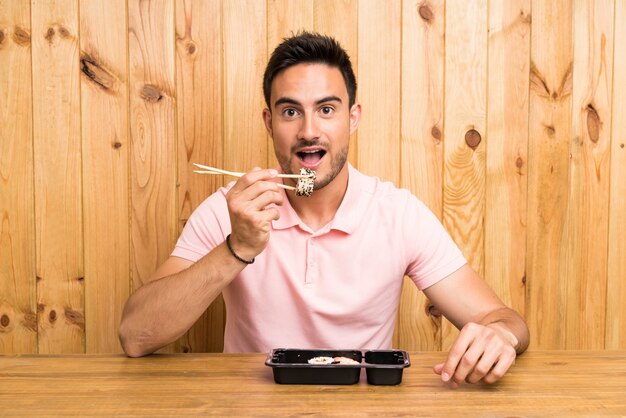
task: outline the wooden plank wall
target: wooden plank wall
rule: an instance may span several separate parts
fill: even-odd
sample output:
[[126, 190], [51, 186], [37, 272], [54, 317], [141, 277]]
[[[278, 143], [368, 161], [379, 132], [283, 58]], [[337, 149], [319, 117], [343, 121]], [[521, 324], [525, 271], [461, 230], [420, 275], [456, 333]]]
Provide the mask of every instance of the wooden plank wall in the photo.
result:
[[[271, 141], [263, 129], [261, 78], [268, 56], [283, 37], [304, 28], [333, 35], [349, 50], [357, 75], [364, 119], [351, 141], [349, 160], [361, 170], [412, 190], [440, 218], [469, 260], [506, 302], [525, 315], [531, 329], [531, 349], [626, 349], [626, 72], [626, 2], [615, 0], [392, 0], [0, 0], [0, 353], [120, 353], [117, 330], [124, 301], [168, 255], [192, 210], [227, 179], [192, 175], [191, 161], [238, 170], [276, 164]], [[406, 279], [393, 344], [403, 349], [446, 350], [457, 332]], [[221, 351], [225, 308], [220, 297], [187, 334], [164, 351]]]
[[32, 43], [32, 61], [34, 156], [34, 175], [35, 185], [34, 198], [35, 222], [37, 315], [38, 319], [38, 353], [74, 352], [85, 350], [84, 291], [84, 237], [83, 232], [81, 118], [79, 51], [79, 11], [77, 2], [73, 0], [63, 0], [56, 2], [31, 1]]
[[[223, 166], [223, 140], [206, 141], [206, 138], [223, 138], [223, 116], [221, 100], [223, 96], [221, 6], [219, 2], [199, 2], [176, 2], [176, 9], [177, 107], [177, 213], [178, 235], [182, 230], [186, 220], [203, 199], [221, 185], [221, 179], [210, 176], [206, 178], [193, 175], [189, 162], [203, 160], [210, 166]], [[213, 351], [222, 351], [223, 341], [224, 305], [220, 296], [211, 306], [182, 340], [181, 351], [185, 352], [193, 350], [197, 352]], [[212, 74], [211, 78], [205, 75]]]
[[37, 314], [35, 282], [36, 270], [34, 187], [32, 85], [31, 24], [30, 3], [2, 2], [0, 4], [0, 233], [0, 351], [12, 353], [38, 353], [37, 332]]
[[114, 329], [119, 323], [124, 300], [130, 295], [129, 277], [130, 265], [130, 231], [128, 222], [129, 196], [129, 144], [127, 55], [117, 53], [128, 49], [126, 32], [127, 24], [125, 2], [121, 0], [111, 1], [101, 0], [86, 2], [80, 6], [80, 42], [82, 146], [84, 228], [85, 242], [84, 254], [85, 266], [85, 277], [90, 278], [89, 285], [85, 286], [85, 323], [86, 335], [85, 348], [87, 352], [116, 351], [119, 343], [114, 333], [92, 332], [98, 329]]

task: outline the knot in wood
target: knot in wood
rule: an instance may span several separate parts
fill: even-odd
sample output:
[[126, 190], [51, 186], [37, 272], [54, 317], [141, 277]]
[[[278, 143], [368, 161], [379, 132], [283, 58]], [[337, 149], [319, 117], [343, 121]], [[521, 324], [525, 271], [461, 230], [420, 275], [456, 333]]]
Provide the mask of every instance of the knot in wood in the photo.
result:
[[65, 317], [70, 323], [79, 326], [82, 330], [84, 327], [84, 314], [81, 312], [73, 309], [67, 308], [65, 308], [64, 313]]
[[47, 41], [51, 43], [55, 35], [55, 30], [53, 27], [49, 27], [44, 37]]
[[441, 141], [441, 132], [439, 128], [436, 125], [432, 127], [431, 132], [432, 137], [439, 142]]
[[57, 314], [55, 310], [51, 310], [49, 314], [49, 318], [50, 322], [55, 322], [57, 318]]
[[478, 131], [475, 130], [475, 129], [471, 129], [466, 132], [465, 137], [465, 141], [468, 146], [473, 150], [475, 150], [481, 142], [482, 138]]
[[599, 133], [601, 125], [600, 117], [595, 109], [591, 103], [587, 107], [587, 128], [590, 140], [594, 143], [597, 143], [599, 139]]
[[37, 332], [38, 325], [37, 324], [37, 315], [33, 312], [28, 312], [24, 314], [24, 318], [22, 322], [23, 326], [28, 329], [32, 332]]
[[96, 62], [96, 60], [90, 55], [86, 53], [83, 53], [80, 58], [81, 72], [88, 77], [89, 80], [93, 82], [98, 86], [107, 91], [112, 90], [115, 85], [115, 77], [106, 69]]
[[433, 20], [434, 16], [434, 15], [431, 9], [426, 3], [419, 5], [418, 12], [420, 16], [425, 22], [429, 23]]
[[4, 313], [0, 319], [0, 324], [2, 327], [6, 327], [8, 326], [10, 322], [10, 318], [5, 314]]
[[71, 37], [71, 35], [68, 29], [61, 25], [58, 27], [59, 35], [63, 38], [67, 38]]
[[21, 46], [26, 46], [30, 45], [31, 41], [31, 37], [30, 33], [26, 30], [18, 26], [15, 26], [13, 34], [13, 39], [15, 43]]
[[194, 55], [196, 51], [196, 46], [194, 42], [192, 41], [190, 41], [186, 43], [186, 50], [189, 55]]
[[4, 29], [0, 29], [0, 43], [1, 45], [4, 41], [5, 37], [5, 33]]
[[437, 318], [441, 317], [441, 313], [433, 304], [429, 304], [427, 307], [427, 311], [430, 316]]
[[142, 89], [140, 93], [141, 97], [145, 100], [149, 102], [157, 102], [163, 98], [161, 92], [156, 86], [149, 84], [145, 84]]

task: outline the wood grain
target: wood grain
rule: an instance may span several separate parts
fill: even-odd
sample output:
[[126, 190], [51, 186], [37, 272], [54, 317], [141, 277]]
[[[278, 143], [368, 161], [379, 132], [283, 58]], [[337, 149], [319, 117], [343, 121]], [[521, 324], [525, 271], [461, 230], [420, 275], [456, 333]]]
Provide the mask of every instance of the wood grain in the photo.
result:
[[[193, 0], [176, 1], [176, 47], [177, 115], [178, 229], [179, 235], [190, 215], [202, 201], [221, 186], [221, 178], [217, 176], [201, 176], [193, 173], [192, 163], [197, 162], [215, 167], [221, 167], [223, 163], [222, 121], [223, 117], [221, 102], [223, 93], [221, 19], [222, 0], [203, 1]], [[219, 296], [181, 341], [182, 351], [199, 352], [221, 352], [223, 348], [223, 336], [225, 313], [223, 299]]]
[[255, 166], [264, 167], [267, 162], [268, 148], [266, 131], [262, 119], [262, 110], [265, 106], [262, 91], [262, 78], [267, 60], [266, 19], [266, 4], [264, 0], [253, 0], [246, 2], [223, 2], [223, 46], [225, 51], [223, 68], [224, 84], [223, 110], [224, 114], [224, 168], [234, 171], [249, 171]]
[[488, 85], [488, 101], [485, 194], [485, 279], [505, 303], [524, 315], [525, 306], [526, 258], [526, 218], [528, 169], [528, 114], [529, 110], [528, 85], [530, 58], [530, 33], [531, 25], [530, 0], [522, 0], [506, 3], [491, 0], [489, 4]]
[[574, 43], [578, 46], [574, 55], [570, 161], [569, 192], [564, 233], [564, 251], [561, 255], [561, 277], [567, 277], [567, 303], [566, 348], [604, 349], [607, 278], [608, 228], [610, 165], [610, 149], [613, 52], [613, 0], [585, 1], [574, 1]]
[[35, 280], [35, 237], [33, 157], [31, 43], [30, 4], [26, 2], [17, 2], [2, 0], [0, 6], [0, 94], [0, 295], [0, 353], [37, 353], [36, 287]]
[[615, 5], [613, 89], [612, 96], [611, 166], [609, 214], [608, 257], [607, 264], [608, 280], [607, 284], [606, 349], [626, 348], [626, 243], [624, 239], [626, 235], [626, 172], [626, 2], [617, 1]]
[[358, 52], [359, 100], [362, 105], [362, 114], [359, 131], [358, 160], [358, 168], [364, 173], [398, 184], [400, 175], [400, 111], [401, 25], [402, 11], [399, 2], [381, 2], [373, 0], [360, 0], [358, 8]]
[[[401, 151], [401, 187], [409, 189], [428, 206], [433, 213], [441, 220], [442, 216], [443, 164], [444, 90], [443, 86], [444, 58], [445, 2], [441, 0], [430, 0], [420, 3], [416, 6], [414, 2], [404, 2], [402, 13], [402, 38]], [[395, 338], [395, 346], [410, 350], [431, 350], [441, 348], [441, 316], [433, 310], [429, 310], [429, 302], [412, 281], [405, 278], [400, 305]]]
[[534, 417], [557, 416], [622, 416], [626, 410], [626, 401], [623, 396], [623, 377], [626, 372], [626, 351], [558, 351], [553, 352], [529, 352], [520, 357], [505, 378], [497, 385], [465, 385], [455, 390], [448, 388], [432, 370], [432, 365], [443, 360], [443, 354], [436, 352], [410, 352], [411, 366], [403, 371], [402, 384], [395, 386], [367, 385], [365, 375], [355, 385], [283, 385], [274, 383], [271, 369], [264, 365], [266, 354], [221, 354], [159, 355], [131, 360], [122, 356], [0, 356], [0, 407], [6, 416], [16, 416], [28, 411], [28, 416], [117, 416], [122, 415], [145, 416], [266, 416], [423, 416], [427, 417], [474, 416], [513, 416]]
[[[269, 58], [276, 47], [286, 38], [294, 35], [303, 30], [310, 31], [314, 31], [313, 24], [313, 12], [314, 0], [303, 0], [296, 2], [288, 0], [267, 0], [267, 57]], [[268, 134], [267, 156], [267, 167], [280, 167], [274, 151], [272, 138]], [[261, 77], [258, 82], [263, 82]]]
[[171, 179], [175, 178], [174, 105], [174, 41], [168, 34], [173, 33], [173, 2], [169, 0], [160, 0], [149, 2], [131, 0], [128, 5], [129, 33], [130, 118], [132, 147], [131, 158], [132, 194], [132, 222], [133, 288], [139, 287], [143, 282], [169, 254], [172, 248], [176, 227], [174, 205], [175, 188]]
[[76, 0], [63, 0], [52, 2], [32, 0], [32, 15], [33, 112], [37, 274], [38, 353], [60, 353], [85, 352], [83, 239], [82, 211], [80, 102], [78, 4]]
[[268, 57], [277, 45], [281, 43], [284, 38], [292, 36], [303, 30], [313, 31], [313, 20], [314, 0], [302, 0], [296, 3], [288, 0], [267, 0], [267, 37]]
[[[358, 0], [315, 0], [314, 5], [314, 27], [317, 32], [333, 36], [342, 46], [347, 52], [350, 58], [354, 72], [358, 82]], [[350, 137], [349, 147], [348, 160], [353, 166], [358, 167], [358, 130]], [[359, 97], [359, 90], [357, 85], [357, 95], [356, 100], [358, 103]]]
[[130, 150], [128, 112], [127, 45], [126, 1], [122, 0], [109, 1], [99, 0], [82, 3], [80, 10], [80, 54], [81, 84], [82, 168], [84, 189], [83, 198], [84, 217], [85, 301], [86, 348], [86, 353], [122, 353], [118, 338], [118, 330], [122, 311], [130, 292], [129, 188], [129, 156]]
[[569, 143], [571, 132], [572, 74], [573, 65], [572, 20], [572, 4], [565, 1], [552, 2], [532, 1], [533, 26], [531, 45], [529, 138], [532, 138], [529, 149], [528, 171], [527, 272], [527, 299], [526, 310], [531, 332], [531, 347], [566, 348], [565, 323], [567, 319], [567, 278], [563, 276], [562, 255], [564, 248], [563, 235], [568, 196], [569, 162]]
[[[471, 265], [481, 276], [484, 272], [485, 158], [486, 141], [487, 67], [487, 2], [483, 0], [471, 2], [456, 0], [446, 2], [446, 43], [445, 90], [444, 167], [443, 198], [443, 223]], [[442, 347], [446, 350], [456, 338], [457, 332], [449, 322], [443, 322]]]
[[176, 190], [175, 93], [174, 66], [174, 4], [172, 0], [158, 0], [150, 1], [130, 0], [128, 4], [130, 113], [131, 155], [131, 241], [132, 287], [137, 290], [144, 282], [169, 255], [174, 245], [177, 235]]

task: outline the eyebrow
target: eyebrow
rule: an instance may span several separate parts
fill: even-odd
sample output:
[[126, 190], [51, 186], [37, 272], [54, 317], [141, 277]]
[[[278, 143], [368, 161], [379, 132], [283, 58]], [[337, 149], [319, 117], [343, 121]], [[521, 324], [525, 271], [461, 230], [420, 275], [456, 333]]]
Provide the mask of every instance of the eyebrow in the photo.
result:
[[[300, 105], [301, 103], [294, 99], [289, 97], [281, 97], [275, 101], [274, 106], [275, 108], [282, 104]], [[342, 103], [342, 99], [337, 96], [332, 95], [330, 96], [326, 96], [314, 102], [317, 105], [327, 102], [335, 101], [341, 103]]]

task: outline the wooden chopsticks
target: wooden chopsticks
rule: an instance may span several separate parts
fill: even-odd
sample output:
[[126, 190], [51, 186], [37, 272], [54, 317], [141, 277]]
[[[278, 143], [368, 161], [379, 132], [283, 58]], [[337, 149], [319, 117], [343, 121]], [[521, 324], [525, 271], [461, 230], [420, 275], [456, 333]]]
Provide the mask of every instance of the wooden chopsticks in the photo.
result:
[[[193, 163], [197, 167], [203, 170], [193, 170], [193, 172], [200, 174], [221, 174], [230, 176], [235, 177], [241, 177], [246, 173], [240, 172], [234, 172], [220, 169], [199, 164]], [[294, 178], [292, 179], [308, 178], [312, 175], [291, 174], [278, 174], [277, 177], [282, 178]], [[278, 186], [283, 188], [287, 190], [296, 190], [296, 188], [291, 186], [285, 185], [281, 183], [277, 183]]]

